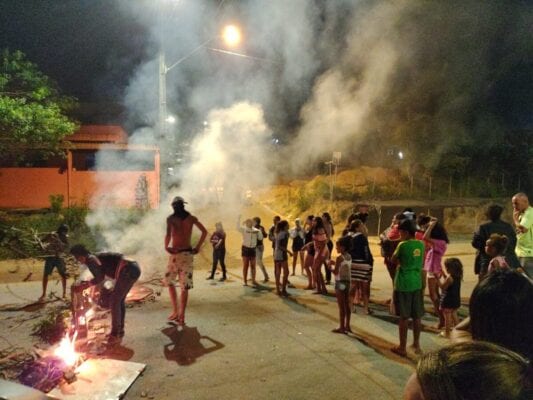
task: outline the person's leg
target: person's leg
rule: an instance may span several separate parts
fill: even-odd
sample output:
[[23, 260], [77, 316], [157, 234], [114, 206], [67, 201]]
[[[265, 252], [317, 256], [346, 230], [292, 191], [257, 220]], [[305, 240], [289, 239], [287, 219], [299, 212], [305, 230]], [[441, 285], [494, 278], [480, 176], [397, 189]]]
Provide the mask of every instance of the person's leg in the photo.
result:
[[40, 301], [44, 300], [46, 296], [47, 287], [48, 283], [48, 276], [45, 271], [44, 275], [43, 273], [42, 286], [42, 294], [38, 301]]
[[222, 270], [223, 275], [221, 279], [221, 281], [223, 281], [227, 279], [227, 274], [225, 262], [225, 255], [226, 251], [224, 250], [223, 249], [220, 253], [220, 263]]
[[353, 281], [352, 279], [349, 292], [349, 296], [351, 308], [352, 313], [356, 313], [356, 303], [355, 299], [356, 293], [356, 287], [357, 283], [354, 279]]
[[181, 295], [179, 311], [179, 318], [178, 323], [182, 325], [185, 324], [185, 312], [188, 300], [188, 290], [190, 290], [186, 287], [182, 287], [181, 290]]
[[412, 347], [415, 351], [417, 353], [421, 352], [420, 343], [420, 337], [422, 326], [420, 317], [419, 318], [413, 319], [413, 342]]
[[281, 283], [280, 279], [281, 269], [280, 262], [278, 261], [274, 261], [274, 266], [275, 272], [274, 270], [275, 277], [276, 293], [279, 295], [281, 295]]
[[244, 286], [248, 286], [248, 285], [247, 281], [248, 277], [249, 257], [244, 256], [242, 257], [243, 269], [243, 274]]
[[66, 289], [67, 279], [66, 275], [62, 275], [61, 277], [62, 289], [62, 298], [65, 299], [66, 299]]
[[295, 276], [296, 265], [297, 263], [298, 255], [298, 251], [293, 251], [292, 260], [292, 276]]
[[449, 338], [452, 328], [453, 323], [451, 310], [448, 309], [444, 309], [441, 311], [444, 317], [444, 337]]
[[350, 324], [351, 318], [350, 299], [349, 292], [349, 288], [346, 288], [343, 292], [344, 313], [345, 317], [345, 324], [344, 324], [346, 332], [352, 332]]
[[252, 257], [250, 257], [250, 265], [251, 269], [252, 281], [253, 285], [258, 285], [257, 281], [256, 280], [256, 259], [255, 255]]
[[111, 311], [112, 323], [111, 336], [120, 337], [124, 332], [125, 306], [125, 301], [126, 297], [136, 280], [127, 271], [123, 270], [116, 281], [115, 286], [112, 292], [111, 301]]
[[256, 264], [261, 270], [264, 277], [263, 283], [264, 281], [264, 283], [268, 282], [269, 278], [266, 268], [263, 261], [264, 251], [264, 245], [260, 246], [257, 246], [256, 251]]
[[337, 288], [335, 292], [336, 294], [336, 298], [338, 306], [339, 314], [339, 327], [333, 330], [334, 333], [345, 333], [345, 328], [344, 324], [345, 320], [344, 300], [343, 298], [342, 291], [338, 289]]
[[172, 314], [170, 314], [168, 318], [169, 320], [173, 320], [177, 318], [179, 314], [177, 294], [175, 286], [172, 284], [168, 285], [169, 290], [169, 294], [172, 306], [172, 310], [173, 310]]
[[408, 319], [406, 318], [400, 318], [399, 323], [399, 339], [400, 343], [398, 348], [400, 353], [401, 353], [405, 354], [406, 352], [407, 336], [408, 330]]
[[304, 268], [304, 259], [305, 253], [304, 251], [300, 251], [298, 252], [300, 256], [301, 274], [303, 274], [307, 272]]
[[362, 283], [361, 281], [361, 291], [363, 306], [364, 311], [367, 315], [370, 313], [369, 306], [368, 288], [370, 284], [371, 283], [367, 281], [363, 281]]
[[459, 322], [458, 314], [457, 313], [457, 309], [454, 309], [452, 313], [452, 322], [454, 328]]
[[211, 272], [207, 279], [210, 280], [210, 279], [214, 279], [214, 277], [219, 259], [219, 254], [217, 250], [215, 248], [212, 255], [213, 259]]
[[288, 294], [286, 290], [288, 283], [288, 277], [289, 273], [288, 260], [281, 262], [282, 271], [283, 270], [282, 289], [282, 293], [283, 295], [287, 295]]

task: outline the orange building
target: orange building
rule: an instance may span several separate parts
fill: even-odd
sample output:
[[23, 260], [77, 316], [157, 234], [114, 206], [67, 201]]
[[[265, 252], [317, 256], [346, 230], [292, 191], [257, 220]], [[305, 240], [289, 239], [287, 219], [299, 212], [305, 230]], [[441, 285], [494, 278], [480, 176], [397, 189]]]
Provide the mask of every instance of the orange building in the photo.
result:
[[127, 144], [128, 136], [120, 126], [104, 125], [84, 125], [75, 133], [65, 138], [66, 158], [51, 158], [28, 167], [0, 167], [0, 208], [43, 208], [50, 207], [50, 195], [62, 195], [64, 199], [64, 206], [83, 205], [93, 208], [104, 207], [133, 207], [137, 206], [157, 208], [159, 204], [160, 182], [160, 163], [159, 148], [155, 146]]

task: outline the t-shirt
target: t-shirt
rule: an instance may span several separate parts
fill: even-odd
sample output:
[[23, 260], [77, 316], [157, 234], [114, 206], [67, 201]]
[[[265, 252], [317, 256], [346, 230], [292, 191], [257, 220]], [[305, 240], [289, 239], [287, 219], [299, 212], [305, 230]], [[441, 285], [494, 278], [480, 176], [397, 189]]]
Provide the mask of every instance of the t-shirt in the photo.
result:
[[411, 239], [400, 242], [393, 255], [399, 259], [399, 266], [397, 269], [394, 281], [394, 289], [403, 292], [410, 292], [422, 289], [422, 270], [423, 264], [424, 246], [423, 242], [415, 239]]
[[533, 257], [533, 207], [529, 206], [519, 218], [520, 225], [526, 228], [528, 232], [522, 233], [518, 233], [517, 236], [516, 255], [519, 257]]
[[[225, 232], [221, 232], [215, 231], [212, 235], [210, 239], [210, 241], [213, 245], [213, 249], [218, 250], [225, 250], [225, 239], [226, 235]], [[220, 242], [218, 241], [222, 241], [218, 247], [214, 247]]]

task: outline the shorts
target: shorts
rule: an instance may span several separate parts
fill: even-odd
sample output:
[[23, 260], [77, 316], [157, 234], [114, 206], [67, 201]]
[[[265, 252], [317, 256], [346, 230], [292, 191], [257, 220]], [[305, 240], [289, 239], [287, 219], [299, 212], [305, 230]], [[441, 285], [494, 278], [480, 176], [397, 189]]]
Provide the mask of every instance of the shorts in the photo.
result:
[[343, 292], [348, 293], [350, 289], [350, 281], [345, 280], [341, 280], [339, 281], [335, 281], [335, 290]]
[[252, 248], [244, 246], [242, 246], [241, 251], [241, 255], [242, 257], [251, 258], [255, 258], [256, 256], [256, 248]]
[[422, 290], [418, 290], [409, 292], [401, 292], [394, 290], [394, 302], [396, 313], [401, 318], [406, 319], [410, 318], [415, 319], [420, 319], [424, 315], [424, 311], [423, 296]]
[[44, 272], [44, 276], [48, 276], [52, 274], [54, 268], [57, 268], [58, 273], [63, 277], [67, 277], [66, 266], [65, 261], [60, 257], [46, 257], [45, 259]]
[[166, 273], [163, 282], [164, 286], [176, 286], [176, 278], [178, 278], [179, 285], [181, 289], [193, 289], [193, 253], [186, 252], [170, 255]]

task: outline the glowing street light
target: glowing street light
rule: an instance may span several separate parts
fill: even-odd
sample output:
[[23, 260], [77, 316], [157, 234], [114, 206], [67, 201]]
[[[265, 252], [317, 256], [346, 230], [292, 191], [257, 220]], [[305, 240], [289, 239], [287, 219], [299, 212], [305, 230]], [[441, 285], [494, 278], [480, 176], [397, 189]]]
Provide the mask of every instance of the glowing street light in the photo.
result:
[[222, 36], [223, 39], [227, 46], [234, 47], [240, 44], [241, 40], [241, 32], [239, 28], [237, 26], [233, 25], [228, 25], [223, 29]]
[[[168, 136], [167, 127], [167, 123], [174, 123], [168, 120], [167, 111], [166, 88], [166, 74], [175, 67], [188, 59], [197, 52], [205, 47], [216, 39], [221, 39], [227, 47], [236, 47], [242, 40], [241, 30], [235, 25], [226, 25], [223, 29], [220, 35], [215, 36], [202, 43], [187, 54], [169, 66], [166, 65], [164, 49], [159, 52], [159, 119], [160, 135], [164, 137]], [[236, 53], [233, 55], [243, 56], [242, 54]]]

